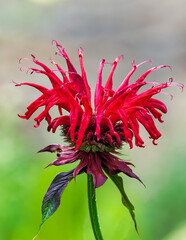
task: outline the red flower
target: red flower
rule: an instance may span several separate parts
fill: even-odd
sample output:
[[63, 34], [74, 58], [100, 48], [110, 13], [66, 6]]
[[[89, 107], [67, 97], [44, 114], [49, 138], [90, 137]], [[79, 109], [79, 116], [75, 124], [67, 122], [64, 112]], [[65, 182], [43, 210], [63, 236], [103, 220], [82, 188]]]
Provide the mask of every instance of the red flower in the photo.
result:
[[[116, 91], [112, 90], [113, 74], [117, 65], [121, 58], [121, 56], [114, 61], [108, 78], [105, 85], [102, 84], [102, 72], [106, 60], [102, 60], [100, 64], [94, 99], [94, 113], [91, 104], [91, 93], [84, 68], [82, 49], [78, 49], [81, 71], [81, 75], [78, 74], [63, 47], [54, 41], [59, 51], [58, 54], [66, 60], [68, 71], [64, 71], [58, 64], [51, 60], [51, 63], [55, 65], [58, 71], [62, 76], [62, 81], [55, 73], [56, 70], [50, 70], [47, 66], [40, 62], [32, 55], [32, 61], [42, 69], [32, 68], [28, 68], [33, 72], [45, 74], [49, 79], [53, 88], [49, 89], [34, 83], [24, 83], [16, 84], [16, 86], [26, 85], [31, 86], [37, 89], [41, 92], [41, 96], [28, 106], [25, 115], [20, 117], [28, 120], [38, 108], [44, 107], [44, 110], [34, 119], [37, 123], [35, 127], [39, 126], [41, 121], [44, 119], [48, 122], [48, 131], [55, 132], [58, 126], [62, 126], [62, 133], [71, 142], [70, 147], [66, 147], [59, 145], [51, 145], [41, 150], [50, 152], [59, 151], [57, 159], [49, 165], [60, 165], [80, 160], [79, 164], [74, 171], [74, 177], [82, 171], [93, 175], [95, 187], [101, 186], [105, 182], [106, 177], [102, 169], [103, 168], [110, 174], [115, 174], [119, 172], [123, 172], [129, 176], [139, 179], [128, 166], [131, 163], [122, 161], [111, 153], [115, 153], [115, 148], [119, 148], [123, 142], [128, 142], [131, 149], [133, 146], [133, 138], [135, 138], [135, 146], [144, 147], [144, 143], [139, 134], [139, 123], [143, 124], [154, 144], [161, 134], [157, 129], [155, 125], [155, 118], [161, 122], [162, 113], [166, 113], [167, 109], [164, 103], [152, 97], [161, 92], [161, 90], [174, 84], [170, 78], [168, 82], [160, 84], [153, 82], [146, 82], [145, 80], [148, 75], [155, 70], [170, 66], [164, 65], [151, 68], [133, 83], [129, 84], [130, 78], [139, 66], [148, 61], [143, 62], [140, 64], [132, 63], [133, 68], [122, 82]], [[52, 119], [49, 112], [51, 108], [56, 105], [58, 107], [59, 117]], [[145, 85], [150, 86], [149, 89], [139, 93], [139, 90]], [[62, 109], [69, 113], [64, 115]], [[176, 85], [183, 87], [182, 83]]]

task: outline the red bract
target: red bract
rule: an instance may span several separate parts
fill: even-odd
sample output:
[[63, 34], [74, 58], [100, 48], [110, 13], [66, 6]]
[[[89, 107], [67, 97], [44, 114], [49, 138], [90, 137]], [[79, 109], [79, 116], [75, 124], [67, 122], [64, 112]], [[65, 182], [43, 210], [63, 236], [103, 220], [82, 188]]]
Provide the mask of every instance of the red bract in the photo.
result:
[[88, 174], [92, 174], [94, 182], [95, 187], [99, 187], [104, 184], [107, 179], [102, 169], [106, 170], [110, 175], [114, 175], [120, 172], [122, 172], [129, 176], [129, 177], [138, 179], [141, 183], [141, 181], [132, 171], [128, 165], [134, 165], [129, 162], [123, 161], [114, 155], [107, 151], [109, 149], [103, 149], [98, 145], [91, 145], [97, 147], [89, 149], [84, 148], [84, 151], [80, 150], [75, 151], [72, 147], [65, 147], [62, 145], [54, 145], [50, 145], [39, 151], [40, 152], [57, 152], [57, 159], [48, 165], [47, 167], [53, 165], [57, 166], [62, 165], [69, 163], [72, 163], [78, 160], [81, 160], [79, 164], [72, 173], [74, 178], [82, 172], [86, 172]]
[[[27, 68], [33, 72], [40, 73], [46, 75], [50, 80], [52, 87], [51, 89], [32, 83], [24, 83], [16, 84], [16, 86], [26, 85], [34, 87], [41, 92], [41, 96], [28, 106], [25, 115], [20, 117], [25, 119], [29, 119], [35, 111], [44, 106], [44, 110], [34, 119], [36, 122], [35, 128], [39, 126], [41, 121], [44, 119], [48, 122], [48, 131], [55, 132], [58, 126], [62, 126], [62, 133], [67, 139], [71, 141], [73, 149], [63, 149], [63, 153], [51, 164], [60, 165], [80, 159], [80, 163], [74, 172], [74, 177], [82, 170], [92, 174], [94, 177], [94, 182], [97, 187], [103, 184], [106, 179], [101, 167], [106, 169], [111, 175], [121, 171], [132, 177], [136, 177], [128, 166], [129, 163], [120, 160], [108, 152], [114, 152], [114, 149], [121, 146], [122, 142], [128, 142], [131, 149], [133, 146], [133, 136], [135, 139], [135, 146], [144, 147], [144, 142], [141, 138], [139, 132], [139, 123], [144, 126], [154, 143], [161, 135], [155, 125], [155, 119], [161, 122], [162, 113], [166, 113], [167, 109], [164, 103], [152, 97], [161, 92], [161, 90], [174, 84], [170, 78], [168, 82], [159, 84], [154, 82], [149, 82], [145, 81], [146, 77], [152, 72], [158, 69], [171, 66], [163, 65], [151, 68], [147, 71], [133, 83], [129, 84], [129, 80], [140, 65], [151, 61], [146, 61], [139, 64], [132, 62], [132, 69], [121, 83], [119, 87], [115, 92], [112, 88], [113, 82], [113, 74], [117, 65], [121, 58], [121, 56], [114, 61], [109, 75], [104, 87], [102, 81], [102, 72], [105, 64], [105, 60], [101, 61], [99, 69], [94, 98], [94, 113], [91, 104], [91, 93], [84, 68], [82, 49], [78, 49], [81, 71], [81, 75], [76, 71], [63, 47], [53, 40], [59, 50], [58, 55], [63, 57], [66, 62], [68, 70], [63, 70], [58, 64], [51, 60], [51, 63], [56, 66], [57, 70], [50, 70], [47, 66], [40, 62], [32, 55], [32, 61], [42, 69], [32, 68]], [[49, 111], [55, 105], [58, 107], [59, 117], [52, 119]], [[149, 89], [139, 93], [139, 91], [145, 85], [149, 86]], [[60, 79], [54, 72], [57, 71], [62, 75]], [[62, 109], [69, 113], [64, 116]], [[180, 83], [175, 85], [183, 87]], [[49, 146], [47, 151], [52, 151]]]

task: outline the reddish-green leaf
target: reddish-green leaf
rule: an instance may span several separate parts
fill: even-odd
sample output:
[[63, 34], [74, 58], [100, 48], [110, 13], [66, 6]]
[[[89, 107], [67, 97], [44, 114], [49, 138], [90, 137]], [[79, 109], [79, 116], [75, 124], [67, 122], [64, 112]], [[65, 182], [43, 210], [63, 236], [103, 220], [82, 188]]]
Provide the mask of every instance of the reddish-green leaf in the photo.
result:
[[57, 174], [56, 176], [49, 187], [43, 199], [42, 206], [42, 221], [40, 225], [40, 228], [44, 222], [56, 211], [60, 204], [61, 195], [63, 192], [65, 188], [73, 177], [73, 170], [69, 172], [65, 172]]

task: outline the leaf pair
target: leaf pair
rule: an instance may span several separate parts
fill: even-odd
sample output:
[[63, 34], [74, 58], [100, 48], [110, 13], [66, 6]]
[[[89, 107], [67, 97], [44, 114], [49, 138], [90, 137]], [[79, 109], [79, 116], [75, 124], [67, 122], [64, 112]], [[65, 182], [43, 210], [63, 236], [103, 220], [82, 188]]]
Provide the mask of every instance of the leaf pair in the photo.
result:
[[[56, 175], [56, 176], [49, 187], [43, 199], [42, 206], [42, 221], [40, 225], [40, 229], [44, 222], [56, 211], [60, 204], [60, 202], [61, 196], [65, 188], [68, 184], [73, 178], [73, 173], [74, 169], [72, 171], [60, 173]], [[108, 175], [117, 187], [121, 194], [122, 198], [122, 202], [127, 209], [128, 209], [131, 216], [133, 220], [135, 228], [138, 234], [137, 224], [135, 218], [134, 210], [134, 206], [132, 204], [129, 200], [125, 192], [123, 184], [123, 181], [121, 177], [117, 175], [110, 175], [107, 173]]]

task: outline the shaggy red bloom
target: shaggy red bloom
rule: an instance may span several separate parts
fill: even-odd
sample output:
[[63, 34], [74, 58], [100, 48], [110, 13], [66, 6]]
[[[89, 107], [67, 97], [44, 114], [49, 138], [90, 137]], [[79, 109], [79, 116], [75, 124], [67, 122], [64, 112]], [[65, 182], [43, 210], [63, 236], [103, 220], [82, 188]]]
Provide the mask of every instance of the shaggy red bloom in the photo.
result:
[[[80, 160], [79, 164], [75, 169], [73, 173], [74, 177], [82, 171], [93, 175], [95, 187], [101, 186], [107, 180], [102, 168], [112, 175], [121, 171], [131, 177], [139, 179], [132, 171], [129, 167], [131, 163], [123, 161], [114, 155], [115, 149], [121, 147], [123, 142], [127, 142], [132, 149], [133, 145], [133, 137], [135, 140], [135, 146], [144, 147], [144, 142], [140, 136], [139, 131], [139, 123], [144, 126], [154, 143], [161, 135], [155, 125], [156, 118], [161, 123], [162, 113], [166, 113], [167, 109], [164, 103], [152, 97], [161, 92], [161, 90], [174, 84], [171, 79], [167, 82], [160, 84], [153, 82], [146, 82], [145, 80], [148, 75], [155, 70], [170, 66], [164, 65], [152, 68], [147, 71], [133, 83], [129, 84], [129, 80], [138, 67], [147, 61], [141, 63], [137, 65], [134, 61], [132, 64], [132, 69], [124, 79], [119, 87], [115, 92], [112, 88], [113, 82], [113, 74], [117, 65], [121, 58], [121, 56], [114, 61], [109, 75], [104, 87], [102, 81], [102, 72], [105, 64], [105, 60], [101, 60], [96, 86], [94, 98], [94, 112], [91, 103], [91, 93], [84, 68], [82, 49], [78, 49], [81, 71], [81, 75], [76, 71], [63, 47], [55, 41], [58, 50], [58, 54], [66, 60], [68, 71], [64, 71], [58, 64], [53, 61], [50, 62], [55, 65], [57, 70], [50, 70], [47, 66], [40, 62], [32, 55], [32, 61], [42, 69], [32, 68], [28, 68], [33, 72], [45, 74], [49, 79], [53, 88], [49, 89], [34, 83], [24, 83], [16, 84], [16, 86], [26, 85], [34, 87], [41, 92], [41, 96], [28, 106], [25, 115], [20, 117], [25, 119], [29, 119], [35, 111], [44, 106], [44, 110], [34, 119], [36, 122], [35, 128], [39, 126], [41, 121], [44, 119], [48, 122], [48, 131], [55, 132], [58, 126], [62, 126], [62, 133], [70, 143], [70, 147], [58, 145], [51, 145], [41, 150], [53, 152], [58, 151], [58, 156], [56, 160], [49, 165], [60, 165]], [[58, 108], [59, 114], [57, 118], [52, 119], [49, 111], [55, 104]], [[139, 91], [144, 85], [149, 86], [149, 89], [139, 93]], [[56, 75], [55, 71], [57, 71], [61, 74], [61, 78]], [[69, 114], [63, 114], [63, 108]], [[182, 87], [182, 84], [175, 84], [178, 85]]]

